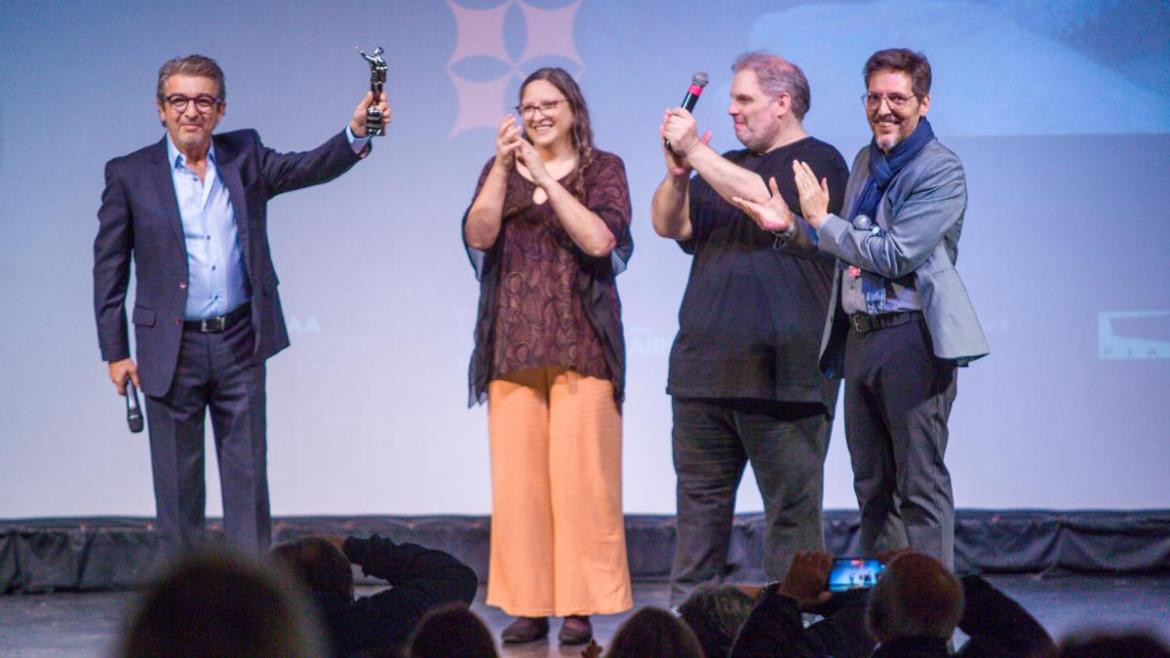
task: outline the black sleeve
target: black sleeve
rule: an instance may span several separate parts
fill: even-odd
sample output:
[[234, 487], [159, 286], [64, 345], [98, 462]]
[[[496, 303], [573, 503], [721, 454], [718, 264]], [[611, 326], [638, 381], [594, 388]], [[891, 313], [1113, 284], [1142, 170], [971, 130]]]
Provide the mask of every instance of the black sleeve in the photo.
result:
[[1017, 602], [993, 587], [988, 581], [977, 575], [969, 575], [961, 579], [964, 591], [965, 607], [959, 628], [971, 638], [958, 654], [969, 657], [980, 656], [1001, 656], [1048, 655], [1055, 647], [1050, 636], [1040, 623]]
[[823, 654], [839, 658], [863, 658], [871, 655], [875, 644], [868, 634], [864, 622], [869, 590], [854, 590], [833, 594], [828, 603], [809, 611], [823, 615], [823, 619], [811, 625], [805, 630], [805, 634], [811, 644], [819, 648]]
[[822, 654], [806, 637], [800, 612], [795, 601], [775, 593], [771, 588], [766, 588], [761, 599], [739, 632], [731, 652], [731, 658], [744, 658], [762, 656], [814, 657]]
[[795, 228], [794, 233], [787, 241], [777, 240], [775, 244], [778, 250], [792, 255], [828, 263], [832, 263], [836, 260], [831, 256], [818, 249], [816, 239], [816, 230], [801, 216], [794, 212]]
[[828, 208], [829, 212], [838, 216], [842, 216], [843, 206], [845, 191], [848, 182], [849, 172], [847, 165], [842, 155], [834, 149], [831, 156], [826, 159], [822, 166], [825, 173], [821, 175], [827, 179], [830, 196], [830, 200]]
[[470, 568], [448, 553], [408, 543], [399, 545], [375, 535], [368, 539], [348, 538], [344, 545], [344, 551], [352, 563], [361, 567], [364, 574], [383, 579], [394, 587], [371, 596], [358, 599], [348, 614], [347, 624], [355, 645], [359, 647], [382, 646], [389, 640], [398, 645], [407, 639], [414, 626], [428, 610], [443, 604], [458, 602], [468, 605], [474, 599], [477, 585], [476, 575]]
[[[817, 141], [798, 157], [807, 162], [819, 179], [826, 179], [829, 191], [828, 213], [840, 216], [846, 187], [848, 180], [848, 167], [842, 155], [833, 147], [825, 143]], [[790, 254], [831, 264], [835, 262], [835, 258], [817, 248], [816, 231], [802, 217], [799, 202], [799, 195], [790, 176], [782, 175], [777, 178], [783, 195], [796, 218], [796, 232], [792, 237], [781, 249]]]
[[692, 228], [692, 234], [689, 239], [676, 241], [682, 252], [693, 256], [698, 242], [706, 238], [709, 232], [710, 220], [710, 211], [706, 206], [709, 195], [714, 194], [712, 189], [698, 174], [692, 174], [688, 184], [688, 196], [689, 218]]

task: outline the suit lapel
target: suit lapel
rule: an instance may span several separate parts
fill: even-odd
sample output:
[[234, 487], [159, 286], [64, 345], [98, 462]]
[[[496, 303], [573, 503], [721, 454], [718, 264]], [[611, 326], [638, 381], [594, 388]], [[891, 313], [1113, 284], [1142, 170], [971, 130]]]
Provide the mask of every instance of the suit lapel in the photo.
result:
[[[250, 228], [245, 191], [243, 185], [239, 165], [238, 153], [229, 147], [225, 141], [216, 139], [215, 144], [217, 159], [216, 166], [222, 181], [227, 189], [232, 208], [245, 269], [251, 280], [251, 271]], [[252, 281], [253, 287], [259, 283]]]
[[152, 186], [158, 194], [160, 204], [166, 217], [172, 228], [172, 232], [177, 241], [180, 251], [185, 254], [186, 248], [183, 232], [182, 221], [179, 209], [171, 170], [173, 163], [169, 163], [165, 136], [154, 148], [152, 159], [155, 165], [151, 167]]

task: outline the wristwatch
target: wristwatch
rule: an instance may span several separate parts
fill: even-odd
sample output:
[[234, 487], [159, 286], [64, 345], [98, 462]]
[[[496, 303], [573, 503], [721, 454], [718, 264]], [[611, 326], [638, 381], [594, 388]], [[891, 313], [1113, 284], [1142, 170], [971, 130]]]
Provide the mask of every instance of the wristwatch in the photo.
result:
[[795, 236], [797, 231], [795, 220], [785, 231], [771, 231], [774, 237], [773, 248], [775, 249], [779, 249], [783, 247]]

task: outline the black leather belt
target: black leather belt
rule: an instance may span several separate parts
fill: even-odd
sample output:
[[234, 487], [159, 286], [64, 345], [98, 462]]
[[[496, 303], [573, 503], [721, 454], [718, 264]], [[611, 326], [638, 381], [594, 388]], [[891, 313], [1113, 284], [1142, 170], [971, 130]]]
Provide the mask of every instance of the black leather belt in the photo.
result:
[[183, 325], [185, 331], [193, 331], [201, 333], [217, 333], [222, 332], [244, 319], [250, 316], [251, 304], [245, 303], [224, 315], [199, 320], [185, 321]]
[[922, 314], [918, 311], [904, 311], [874, 315], [870, 315], [863, 313], [855, 313], [850, 316], [850, 325], [857, 332], [863, 334], [882, 329], [902, 325], [918, 319]]

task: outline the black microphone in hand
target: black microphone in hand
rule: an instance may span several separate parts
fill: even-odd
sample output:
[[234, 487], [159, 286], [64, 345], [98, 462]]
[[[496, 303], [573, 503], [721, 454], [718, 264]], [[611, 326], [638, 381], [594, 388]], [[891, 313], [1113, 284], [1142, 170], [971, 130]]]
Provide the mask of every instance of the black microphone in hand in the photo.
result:
[[132, 381], [128, 380], [126, 383], [126, 391], [127, 421], [130, 432], [135, 433], [139, 433], [143, 431], [144, 427], [144, 421], [142, 412], [140, 407], [137, 389]]
[[[701, 71], [693, 74], [691, 83], [680, 106], [690, 112], [693, 110], [703, 90], [708, 83], [709, 79], [706, 72]], [[664, 145], [668, 150], [672, 150], [669, 139], [664, 139]]]

